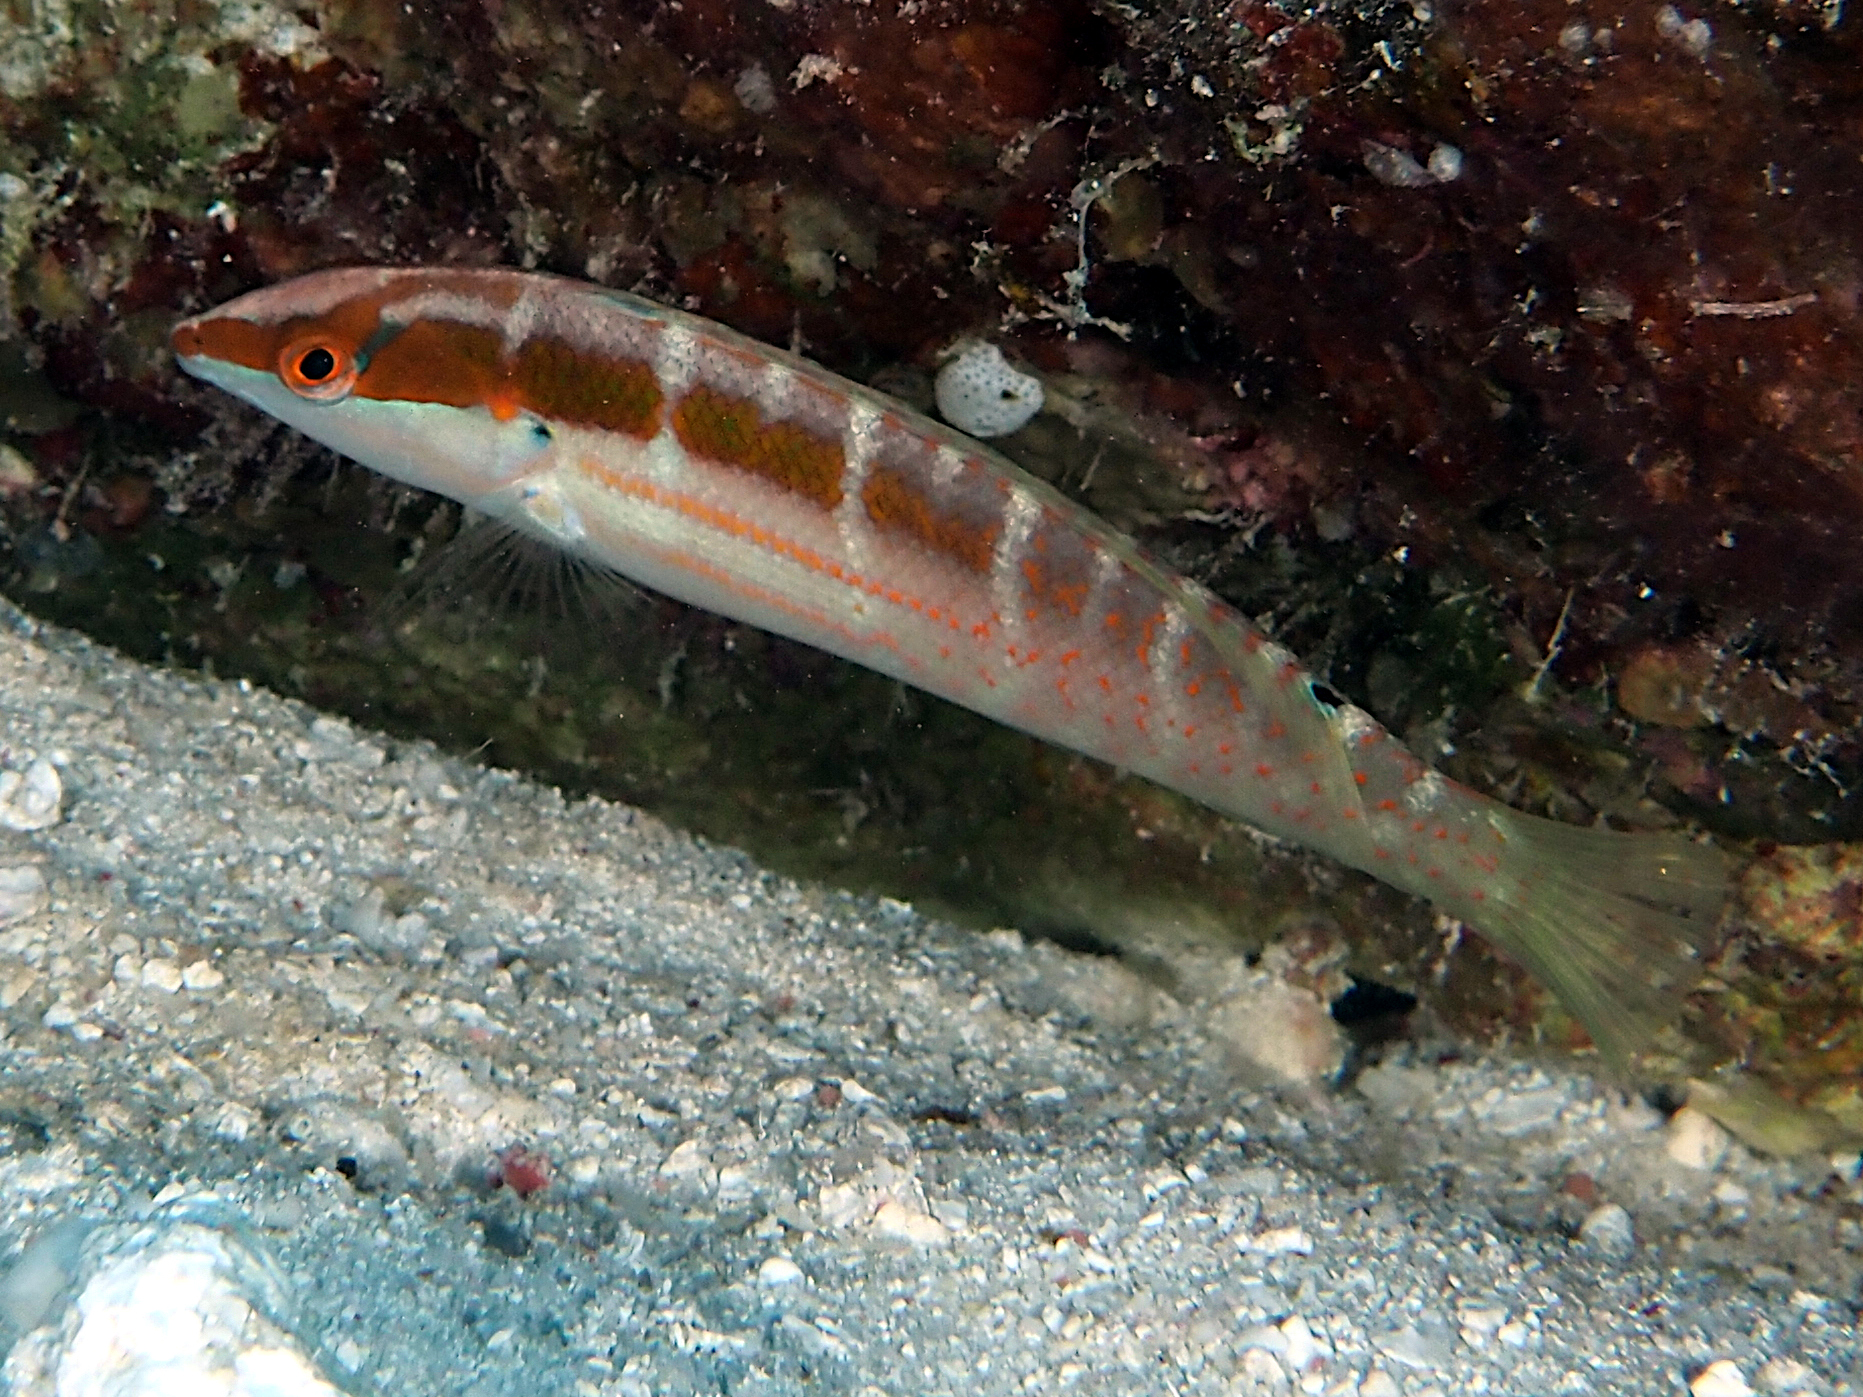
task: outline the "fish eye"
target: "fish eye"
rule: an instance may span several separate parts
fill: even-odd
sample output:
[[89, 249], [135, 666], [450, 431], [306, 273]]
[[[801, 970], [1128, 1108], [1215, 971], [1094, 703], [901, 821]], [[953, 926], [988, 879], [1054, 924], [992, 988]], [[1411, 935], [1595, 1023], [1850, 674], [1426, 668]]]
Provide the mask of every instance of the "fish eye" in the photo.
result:
[[358, 366], [353, 355], [341, 345], [324, 337], [314, 337], [292, 342], [280, 354], [277, 373], [286, 386], [301, 397], [317, 401], [334, 401], [347, 395], [357, 379]]

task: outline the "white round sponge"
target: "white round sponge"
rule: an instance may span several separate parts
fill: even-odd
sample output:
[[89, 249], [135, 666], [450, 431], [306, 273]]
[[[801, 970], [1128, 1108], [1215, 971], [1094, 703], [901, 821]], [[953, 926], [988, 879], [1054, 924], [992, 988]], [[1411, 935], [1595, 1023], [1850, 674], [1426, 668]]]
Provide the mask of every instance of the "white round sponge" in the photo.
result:
[[1040, 381], [1013, 368], [994, 344], [971, 342], [945, 364], [936, 377], [935, 394], [939, 413], [950, 425], [974, 437], [991, 438], [1006, 435], [1023, 427], [1043, 408], [1044, 396]]

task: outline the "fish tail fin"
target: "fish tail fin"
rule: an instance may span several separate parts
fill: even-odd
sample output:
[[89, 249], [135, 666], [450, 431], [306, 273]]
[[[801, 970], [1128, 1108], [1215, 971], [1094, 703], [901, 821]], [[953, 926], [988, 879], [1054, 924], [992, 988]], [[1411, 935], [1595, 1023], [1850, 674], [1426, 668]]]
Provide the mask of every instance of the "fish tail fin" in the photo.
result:
[[1604, 1056], [1619, 1068], [1649, 1046], [1701, 974], [1701, 958], [1715, 932], [1730, 893], [1730, 862], [1717, 848], [1674, 833], [1633, 834], [1567, 825], [1499, 807], [1488, 818], [1505, 840], [1509, 890], [1467, 908], [1466, 922], [1545, 984], [1588, 1032]]

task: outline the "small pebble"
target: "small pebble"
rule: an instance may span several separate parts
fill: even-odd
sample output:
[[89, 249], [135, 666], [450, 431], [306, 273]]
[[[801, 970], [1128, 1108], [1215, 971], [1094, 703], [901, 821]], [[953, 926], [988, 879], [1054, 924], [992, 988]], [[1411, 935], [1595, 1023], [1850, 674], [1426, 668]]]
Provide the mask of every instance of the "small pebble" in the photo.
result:
[[1453, 1357], [1448, 1341], [1440, 1336], [1423, 1332], [1413, 1325], [1408, 1325], [1388, 1336], [1374, 1342], [1378, 1351], [1394, 1362], [1413, 1369], [1439, 1369], [1449, 1367]]
[[77, 1011], [69, 1004], [62, 1000], [55, 1003], [45, 1011], [41, 1021], [45, 1027], [51, 1029], [67, 1028], [76, 1023], [78, 1018]]
[[37, 865], [26, 864], [0, 868], [0, 927], [36, 914], [49, 904], [49, 891], [43, 875]]
[[202, 960], [191, 963], [181, 972], [181, 982], [188, 990], [199, 992], [210, 991], [221, 987], [225, 982], [226, 976], [210, 962]]
[[1295, 1254], [1306, 1255], [1312, 1251], [1313, 1243], [1308, 1234], [1296, 1227], [1285, 1227], [1268, 1230], [1253, 1236], [1239, 1239], [1239, 1245], [1243, 1251], [1265, 1255]]
[[1753, 1390], [1746, 1381], [1739, 1367], [1732, 1360], [1720, 1359], [1708, 1365], [1689, 1384], [1690, 1397], [1753, 1397]]
[[1305, 1369], [1321, 1352], [1320, 1346], [1304, 1318], [1298, 1315], [1288, 1318], [1278, 1327], [1285, 1340], [1285, 1360], [1288, 1366], [1297, 1373]]
[[765, 1287], [773, 1288], [798, 1283], [804, 1279], [803, 1273], [798, 1265], [788, 1258], [780, 1256], [772, 1256], [761, 1263], [757, 1274], [758, 1283]]
[[945, 1244], [949, 1239], [949, 1232], [936, 1218], [911, 1208], [894, 1199], [887, 1199], [874, 1213], [871, 1225], [874, 1232], [881, 1237], [908, 1242], [916, 1246], [936, 1246]]
[[1281, 1363], [1269, 1352], [1260, 1348], [1252, 1348], [1245, 1351], [1238, 1366], [1244, 1380], [1244, 1391], [1272, 1391], [1285, 1385], [1287, 1374]]
[[0, 826], [17, 831], [34, 831], [54, 826], [61, 819], [62, 782], [57, 770], [49, 761], [37, 757], [23, 772], [11, 770], [0, 773]]
[[1588, 1246], [1606, 1256], [1626, 1256], [1635, 1249], [1634, 1229], [1629, 1213], [1619, 1204], [1605, 1204], [1593, 1210], [1580, 1225], [1578, 1238]]
[[1358, 1397], [1401, 1397], [1401, 1390], [1395, 1379], [1382, 1369], [1373, 1369], [1358, 1386]]
[[1687, 1168], [1706, 1172], [1715, 1169], [1725, 1156], [1730, 1140], [1726, 1131], [1706, 1114], [1692, 1107], [1682, 1107], [1672, 1118], [1668, 1126], [1665, 1150], [1671, 1159]]
[[183, 973], [175, 961], [164, 959], [152, 959], [144, 963], [141, 976], [144, 986], [166, 993], [176, 993], [183, 985]]
[[1799, 1390], [1811, 1386], [1813, 1374], [1807, 1365], [1789, 1358], [1775, 1358], [1768, 1361], [1757, 1373], [1756, 1380], [1760, 1388], [1767, 1391], [1783, 1393]]

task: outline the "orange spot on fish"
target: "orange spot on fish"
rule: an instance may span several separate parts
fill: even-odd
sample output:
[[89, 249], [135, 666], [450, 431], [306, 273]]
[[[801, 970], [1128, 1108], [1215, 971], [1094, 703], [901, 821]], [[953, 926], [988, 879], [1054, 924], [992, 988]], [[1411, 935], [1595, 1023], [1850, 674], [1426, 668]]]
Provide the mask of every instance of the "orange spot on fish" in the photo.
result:
[[1315, 795], [1322, 794], [1322, 784], [1316, 780], [1310, 783], [1310, 792]]
[[1259, 763], [1255, 768], [1255, 772], [1259, 777], [1264, 778], [1270, 777], [1273, 773], [1273, 767], [1266, 763]]
[[1271, 722], [1265, 730], [1265, 735], [1270, 739], [1278, 740], [1286, 735], [1287, 730], [1285, 724], [1278, 719]]
[[1354, 779], [1357, 785], [1363, 786], [1367, 784], [1369, 779], [1367, 773], [1360, 771], [1354, 771]]
[[1186, 687], [1186, 692], [1188, 696], [1195, 697], [1201, 692], [1201, 682], [1192, 680]]
[[1099, 675], [1097, 681], [1103, 691], [1110, 693], [1112, 689], [1112, 685], [1110, 679], [1107, 675]]
[[1399, 804], [1393, 799], [1387, 798], [1380, 801], [1378, 807], [1382, 811], [1388, 812], [1397, 810]]
[[973, 573], [986, 574], [992, 569], [998, 532], [995, 527], [980, 527], [953, 511], [942, 509], [905, 473], [885, 466], [875, 466], [861, 488], [861, 499], [869, 518], [881, 531], [906, 534]]
[[701, 385], [692, 389], [673, 411], [672, 424], [679, 441], [693, 455], [746, 471], [831, 509], [840, 503], [845, 460], [840, 439], [818, 435], [793, 422], [765, 420], [755, 401]]

